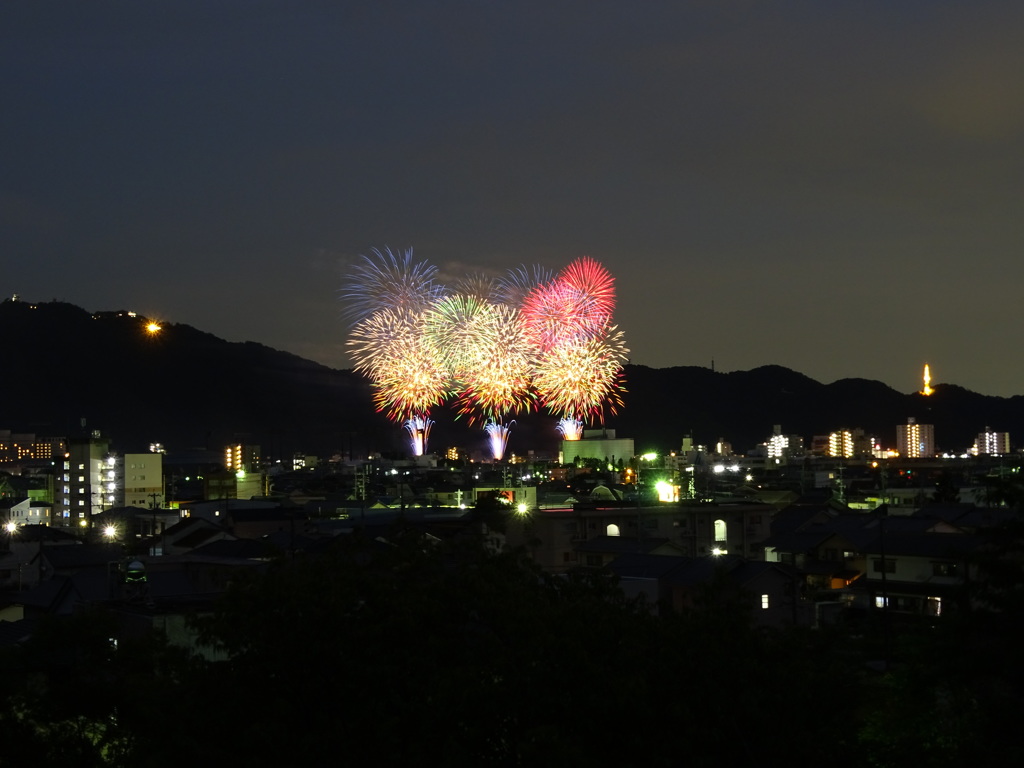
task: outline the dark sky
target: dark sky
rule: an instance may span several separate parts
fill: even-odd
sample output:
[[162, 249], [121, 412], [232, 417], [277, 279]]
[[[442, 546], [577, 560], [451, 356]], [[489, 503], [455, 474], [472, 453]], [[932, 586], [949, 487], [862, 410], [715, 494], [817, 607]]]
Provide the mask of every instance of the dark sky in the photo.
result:
[[657, 367], [711, 364], [724, 371], [781, 363], [826, 383], [845, 376], [878, 379], [906, 393], [918, 387], [922, 363], [930, 362], [934, 378], [989, 394], [1024, 394], [1024, 357], [1019, 352], [1024, 253], [1024, 2], [967, 1], [643, 2], [490, 0], [381, 2], [214, 0], [56, 2], [13, 0], [0, 4], [0, 232], [3, 294], [35, 301], [66, 300], [90, 310], [131, 309], [238, 341], [253, 340], [337, 367], [348, 367], [338, 295], [348, 263], [373, 247], [410, 248], [451, 276], [537, 263], [557, 269], [584, 254], [600, 260], [617, 278], [619, 322], [636, 363]]

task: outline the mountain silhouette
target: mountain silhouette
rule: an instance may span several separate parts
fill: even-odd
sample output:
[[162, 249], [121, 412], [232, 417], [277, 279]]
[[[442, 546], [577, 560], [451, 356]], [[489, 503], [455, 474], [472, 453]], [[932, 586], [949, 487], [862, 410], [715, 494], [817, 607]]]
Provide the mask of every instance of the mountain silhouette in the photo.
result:
[[[293, 453], [364, 455], [373, 451], [406, 453], [407, 441], [403, 429], [375, 412], [369, 381], [351, 370], [338, 370], [253, 342], [229, 342], [187, 325], [167, 323], [156, 335], [145, 332], [145, 319], [124, 311], [90, 313], [66, 302], [0, 302], [0, 332], [4, 337], [5, 374], [0, 380], [0, 428], [46, 436], [72, 436], [95, 428], [110, 437], [118, 451], [139, 451], [156, 440], [173, 449], [218, 448], [236, 440], [262, 445], [265, 457], [287, 458]], [[965, 451], [986, 426], [1018, 437], [1024, 429], [1024, 397], [1002, 398], [982, 395], [951, 384], [937, 384], [933, 396], [900, 393], [877, 381], [846, 378], [826, 385], [779, 365], [725, 373], [701, 367], [654, 368], [627, 364], [624, 374], [623, 407], [605, 421], [621, 437], [633, 437], [638, 452], [678, 450], [684, 435], [711, 447], [722, 437], [742, 453], [767, 439], [777, 423], [784, 433], [810, 438], [841, 428], [862, 428], [888, 446], [895, 445], [896, 426], [911, 418], [935, 426], [936, 443], [941, 450]], [[556, 418], [543, 412], [515, 416], [508, 450], [520, 455], [557, 450]], [[443, 407], [435, 410], [430, 445], [436, 452], [453, 445], [472, 451], [484, 447], [484, 434]]]

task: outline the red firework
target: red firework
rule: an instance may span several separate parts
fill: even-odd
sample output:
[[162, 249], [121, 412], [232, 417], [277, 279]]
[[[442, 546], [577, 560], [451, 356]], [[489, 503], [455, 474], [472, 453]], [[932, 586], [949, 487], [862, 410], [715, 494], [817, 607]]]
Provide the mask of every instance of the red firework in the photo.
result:
[[553, 281], [539, 285], [523, 299], [522, 314], [531, 337], [542, 350], [548, 350], [571, 339], [581, 340], [595, 338], [604, 333], [611, 320], [615, 302], [614, 279], [602, 265], [590, 257], [582, 257], [563, 269]]

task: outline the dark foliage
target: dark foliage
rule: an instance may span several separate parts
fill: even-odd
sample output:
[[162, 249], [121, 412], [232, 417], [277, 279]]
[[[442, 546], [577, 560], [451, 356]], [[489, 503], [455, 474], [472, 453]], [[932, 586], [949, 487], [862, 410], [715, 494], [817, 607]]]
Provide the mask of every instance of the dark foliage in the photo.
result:
[[958, 614], [938, 625], [903, 628], [895, 635], [892, 664], [882, 672], [870, 671], [874, 631], [850, 636], [841, 629], [765, 631], [751, 625], [748, 600], [725, 578], [713, 580], [689, 613], [658, 616], [624, 597], [608, 574], [583, 571], [559, 577], [542, 574], [519, 552], [488, 554], [474, 540], [429, 545], [412, 530], [397, 530], [388, 544], [352, 537], [325, 554], [281, 560], [235, 584], [215, 612], [197, 620], [203, 638], [222, 652], [217, 661], [188, 656], [152, 635], [111, 644], [111, 615], [95, 611], [45, 626], [27, 645], [0, 654], [0, 724], [6, 737], [0, 765], [163, 766], [186, 764], [307, 765], [470, 765], [571, 766], [773, 764], [808, 766], [997, 765], [1012, 760], [1014, 714], [1020, 711], [1022, 683], [1018, 626], [995, 613]]

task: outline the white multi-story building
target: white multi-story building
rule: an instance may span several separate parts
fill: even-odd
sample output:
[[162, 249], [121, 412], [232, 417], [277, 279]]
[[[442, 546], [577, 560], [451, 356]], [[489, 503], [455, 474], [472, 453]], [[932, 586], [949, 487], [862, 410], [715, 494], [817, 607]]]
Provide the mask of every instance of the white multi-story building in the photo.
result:
[[978, 434], [973, 447], [971, 451], [973, 455], [1004, 455], [1010, 453], [1010, 440], [1008, 432], [997, 432], [991, 431], [987, 425], [984, 432]]
[[909, 417], [907, 424], [897, 426], [897, 450], [900, 456], [907, 458], [929, 458], [935, 456], [934, 428], [931, 424], [918, 424], [914, 417]]
[[108, 464], [109, 440], [101, 437], [98, 431], [94, 431], [90, 437], [70, 439], [60, 464], [55, 485], [54, 525], [77, 528], [88, 525], [90, 517], [113, 505], [114, 501], [109, 490], [113, 468]]
[[802, 437], [795, 435], [788, 435], [782, 434], [781, 425], [773, 425], [773, 435], [765, 442], [765, 456], [769, 467], [786, 464], [789, 458], [804, 455], [804, 442]]

